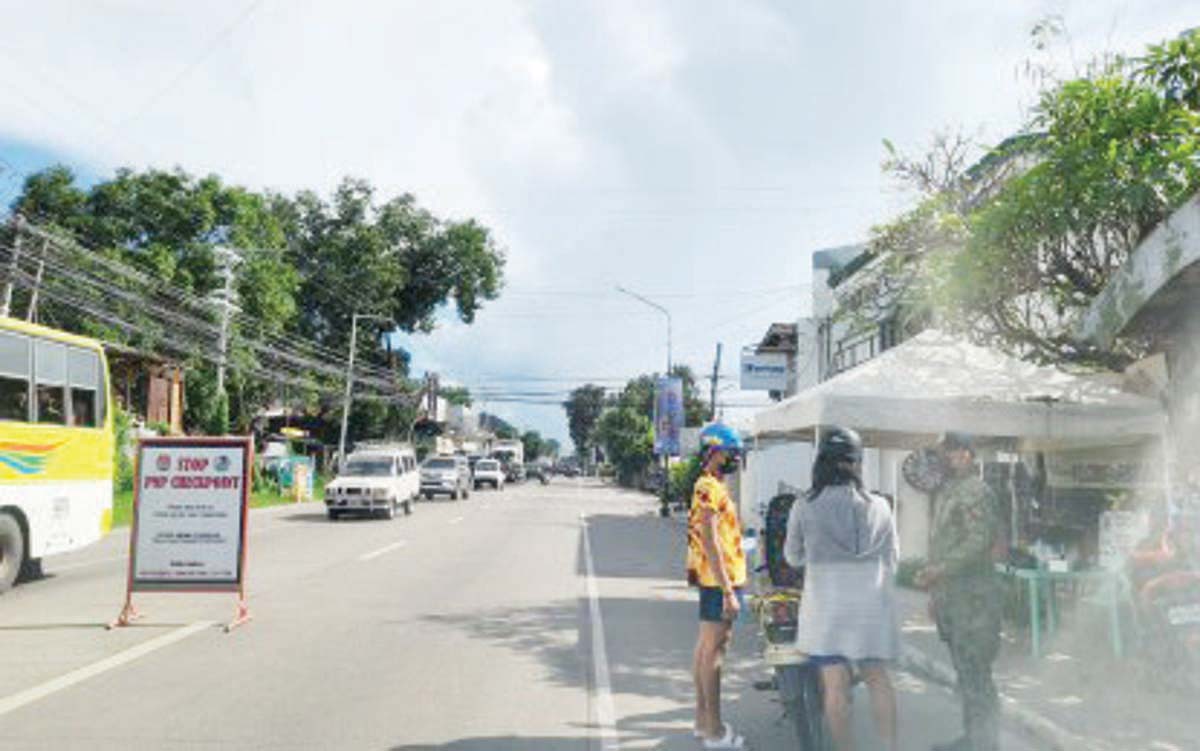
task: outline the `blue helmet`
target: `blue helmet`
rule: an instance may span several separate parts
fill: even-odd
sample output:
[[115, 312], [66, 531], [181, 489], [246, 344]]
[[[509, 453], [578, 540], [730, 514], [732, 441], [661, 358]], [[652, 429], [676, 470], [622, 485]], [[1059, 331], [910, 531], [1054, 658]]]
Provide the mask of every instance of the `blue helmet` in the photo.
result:
[[728, 426], [718, 422], [710, 424], [702, 429], [699, 439], [701, 455], [705, 457], [713, 450], [719, 450], [740, 455], [744, 449], [744, 445], [737, 431]]

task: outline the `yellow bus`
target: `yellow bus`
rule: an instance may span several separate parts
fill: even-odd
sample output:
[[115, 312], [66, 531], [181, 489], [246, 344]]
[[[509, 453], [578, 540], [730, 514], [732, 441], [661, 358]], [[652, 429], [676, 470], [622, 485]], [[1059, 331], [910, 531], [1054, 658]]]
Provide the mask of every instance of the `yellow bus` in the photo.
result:
[[99, 540], [112, 527], [112, 497], [114, 462], [114, 419], [107, 363], [102, 347], [98, 341], [10, 318], [0, 317], [0, 593], [8, 589], [20, 578], [40, 574], [41, 558], [78, 549]]

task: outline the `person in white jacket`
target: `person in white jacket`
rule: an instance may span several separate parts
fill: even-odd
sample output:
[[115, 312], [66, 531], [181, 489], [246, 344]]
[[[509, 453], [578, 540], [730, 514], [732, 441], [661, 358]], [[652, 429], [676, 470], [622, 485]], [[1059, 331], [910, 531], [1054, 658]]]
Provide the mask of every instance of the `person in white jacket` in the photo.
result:
[[856, 670], [868, 686], [874, 718], [880, 737], [890, 751], [897, 750], [896, 698], [887, 666], [900, 657], [900, 640], [893, 578], [898, 560], [897, 537], [892, 509], [885, 498], [863, 491], [861, 477], [862, 443], [855, 431], [833, 427], [824, 429], [813, 468], [813, 488], [795, 502], [789, 516], [784, 555], [789, 565], [805, 570], [797, 639], [798, 648], [820, 667], [828, 727], [837, 751], [853, 751], [850, 719], [851, 672]]

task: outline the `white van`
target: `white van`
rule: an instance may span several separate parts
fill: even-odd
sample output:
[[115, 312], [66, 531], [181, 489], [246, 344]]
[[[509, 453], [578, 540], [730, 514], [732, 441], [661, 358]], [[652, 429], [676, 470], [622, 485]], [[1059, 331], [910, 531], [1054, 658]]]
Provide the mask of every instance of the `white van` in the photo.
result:
[[366, 514], [391, 519], [399, 508], [407, 515], [412, 513], [414, 502], [420, 491], [420, 475], [415, 453], [410, 446], [365, 446], [357, 449], [349, 455], [337, 478], [326, 485], [324, 494], [329, 520], [335, 520], [345, 513]]

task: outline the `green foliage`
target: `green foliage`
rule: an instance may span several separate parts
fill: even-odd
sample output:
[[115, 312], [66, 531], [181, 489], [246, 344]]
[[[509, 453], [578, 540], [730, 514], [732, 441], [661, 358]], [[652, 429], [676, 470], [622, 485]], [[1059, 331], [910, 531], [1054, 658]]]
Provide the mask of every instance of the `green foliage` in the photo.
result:
[[614, 465], [618, 482], [624, 486], [633, 486], [638, 475], [648, 467], [653, 460], [653, 427], [649, 418], [627, 407], [614, 407], [604, 411], [598, 421], [595, 430], [595, 439], [603, 448], [608, 459]]
[[493, 432], [497, 438], [504, 440], [516, 440], [518, 437], [518, 433], [516, 429], [506, 424], [497, 426]]
[[546, 451], [546, 443], [537, 431], [530, 430], [523, 433], [520, 439], [523, 445], [523, 450], [525, 462], [529, 463], [541, 457]]
[[934, 317], [938, 323], [1038, 360], [1119, 367], [1137, 354], [1133, 349], [1104, 352], [1075, 341], [1074, 331], [1089, 306], [1144, 236], [1200, 188], [1200, 93], [1200, 51], [1195, 34], [1151, 49], [1137, 65], [1121, 59], [1093, 66], [1085, 77], [1051, 84], [1041, 96], [1027, 127], [1032, 136], [1013, 140], [929, 193], [917, 208], [874, 232], [873, 247], [891, 255], [879, 276], [900, 284], [900, 307], [913, 315]]
[[448, 404], [455, 406], [466, 407], [472, 406], [473, 402], [472, 396], [469, 390], [465, 387], [441, 387], [439, 390], [439, 395], [446, 400]]
[[[227, 398], [222, 404], [211, 381], [211, 366], [199, 364], [199, 354], [211, 355], [215, 344], [164, 326], [161, 315], [146, 312], [143, 290], [118, 276], [104, 281], [112, 287], [129, 287], [130, 294], [99, 292], [73, 302], [108, 312], [133, 325], [131, 330], [45, 295], [42, 314], [60, 327], [169, 356], [196, 359], [189, 370], [185, 427], [191, 432], [246, 430], [262, 408], [280, 398], [280, 387], [267, 375], [277, 367], [262, 337], [283, 336], [301, 350], [311, 345], [347, 352], [353, 312], [390, 316], [404, 330], [431, 331], [440, 305], [453, 300], [462, 321], [471, 322], [485, 301], [497, 298], [503, 283], [504, 257], [486, 228], [476, 222], [439, 220], [407, 194], [380, 202], [368, 182], [345, 179], [328, 202], [308, 191], [292, 197], [229, 186], [216, 176], [195, 177], [181, 170], [120, 170], [110, 179], [82, 188], [69, 168], [54, 167], [30, 176], [12, 207], [35, 225], [62, 231], [79, 242], [79, 253], [118, 261], [143, 273], [152, 289], [179, 288], [202, 299], [223, 288], [222, 248], [244, 249], [234, 264], [234, 284], [241, 313], [231, 322]], [[289, 385], [291, 401], [321, 411], [317, 387], [329, 388], [338, 379], [313, 374], [311, 387]], [[392, 365], [382, 347], [370, 346], [372, 330], [360, 332], [359, 359], [384, 367]], [[365, 422], [399, 432], [404, 410], [397, 407]], [[204, 324], [214, 331], [219, 321], [215, 308]], [[178, 313], [195, 319], [195, 309], [179, 309]]]
[[[709, 414], [709, 406], [702, 395], [702, 390], [697, 385], [695, 375], [688, 365], [677, 365], [672, 368], [672, 375], [681, 378], [683, 382], [685, 426], [700, 426], [706, 422]], [[654, 375], [644, 374], [627, 382], [617, 400], [617, 405], [628, 408], [653, 420], [655, 387], [658, 377]]]
[[670, 470], [667, 493], [669, 502], [680, 507], [686, 507], [690, 505], [691, 497], [695, 484], [701, 473], [701, 465], [698, 457], [693, 456], [671, 465]]
[[909, 589], [917, 589], [916, 580], [917, 575], [927, 564], [927, 560], [920, 558], [914, 558], [901, 560], [898, 565], [895, 575], [895, 582], [897, 586]]
[[568, 416], [569, 432], [577, 452], [581, 457], [586, 455], [588, 450], [593, 444], [592, 435], [601, 414], [606, 406], [605, 391], [602, 386], [587, 384], [573, 390], [564, 405]]
[[114, 493], [121, 493], [132, 492], [134, 485], [134, 472], [132, 456], [133, 447], [131, 443], [132, 433], [132, 416], [117, 404], [114, 413], [114, 431], [115, 435], [114, 450], [114, 466], [113, 485]]

